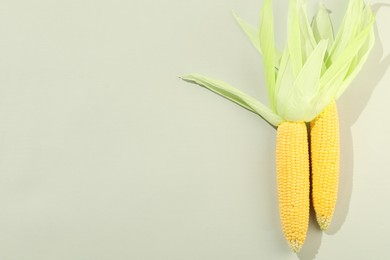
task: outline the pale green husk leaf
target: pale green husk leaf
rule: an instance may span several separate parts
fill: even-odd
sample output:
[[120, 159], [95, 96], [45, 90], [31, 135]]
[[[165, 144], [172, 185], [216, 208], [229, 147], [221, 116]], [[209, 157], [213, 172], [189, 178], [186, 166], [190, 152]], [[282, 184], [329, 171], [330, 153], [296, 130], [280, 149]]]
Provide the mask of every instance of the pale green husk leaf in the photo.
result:
[[346, 89], [361, 70], [369, 55], [374, 45], [375, 41], [375, 36], [373, 28], [373, 25], [375, 21], [375, 16], [372, 11], [368, 6], [365, 6], [363, 15], [362, 20], [361, 30], [368, 30], [368, 35], [364, 34], [365, 41], [362, 46], [357, 53], [352, 62], [345, 78], [343, 82], [339, 88], [336, 93], [336, 100], [343, 94]]
[[276, 126], [280, 124], [283, 120], [279, 116], [274, 113], [267, 107], [255, 99], [246, 94], [239, 90], [224, 82], [219, 80], [197, 74], [189, 74], [179, 77], [185, 80], [197, 84], [220, 95], [225, 98], [230, 100], [254, 113], [258, 114], [271, 124]]
[[[232, 12], [233, 16], [252, 44], [261, 55], [262, 55], [262, 51], [260, 45], [260, 39], [258, 30], [236, 14], [233, 10]], [[275, 68], [278, 69], [279, 67], [281, 56], [281, 52], [275, 49]]]
[[334, 40], [334, 35], [333, 26], [330, 17], [330, 12], [321, 2], [319, 9], [314, 17], [312, 22], [313, 34], [315, 38], [316, 41], [318, 42], [323, 39], [328, 39], [328, 52], [329, 52], [333, 44]]
[[302, 41], [306, 40], [301, 36], [301, 31], [297, 9], [295, 0], [291, 0], [290, 5], [288, 17], [289, 24], [288, 39], [287, 45], [289, 50], [291, 64], [294, 75], [297, 76], [303, 65]]
[[261, 55], [262, 53], [260, 46], [260, 40], [258, 31], [255, 27], [251, 25], [247, 22], [241, 18], [233, 11], [232, 13], [235, 19], [247, 36], [251, 42], [252, 44]]
[[274, 20], [273, 15], [272, 0], [265, 0], [263, 7], [260, 14], [260, 27], [259, 31], [260, 43], [260, 47], [263, 54], [263, 61], [265, 69], [265, 74], [267, 91], [269, 98], [270, 106], [273, 111], [275, 109], [274, 96], [274, 92], [276, 80], [275, 62], [275, 54], [274, 31]]
[[[350, 4], [348, 8], [347, 15], [340, 30], [327, 61], [328, 68], [321, 78], [322, 92], [321, 90], [320, 96], [335, 100], [343, 93], [360, 70], [374, 44], [374, 40], [373, 25], [375, 18], [374, 14], [368, 6], [364, 6], [360, 0], [351, 0]], [[354, 21], [353, 26], [348, 29], [344, 28], [345, 24], [350, 24], [351, 19]], [[348, 11], [352, 12], [349, 19], [348, 16]], [[342, 36], [341, 32], [344, 32], [345, 37]], [[336, 46], [337, 42], [341, 45]], [[324, 100], [325, 103], [330, 103]]]

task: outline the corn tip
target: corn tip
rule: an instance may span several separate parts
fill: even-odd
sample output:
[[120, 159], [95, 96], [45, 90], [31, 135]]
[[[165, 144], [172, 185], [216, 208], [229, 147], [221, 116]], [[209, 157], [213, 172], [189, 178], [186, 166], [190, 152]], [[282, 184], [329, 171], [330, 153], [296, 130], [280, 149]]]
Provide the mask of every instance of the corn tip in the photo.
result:
[[298, 253], [302, 247], [303, 245], [304, 244], [297, 240], [291, 240], [289, 241], [288, 242], [288, 243], [290, 247], [294, 253]]
[[318, 216], [317, 219], [318, 224], [320, 228], [320, 229], [325, 231], [329, 227], [331, 220], [331, 218], [322, 216]]

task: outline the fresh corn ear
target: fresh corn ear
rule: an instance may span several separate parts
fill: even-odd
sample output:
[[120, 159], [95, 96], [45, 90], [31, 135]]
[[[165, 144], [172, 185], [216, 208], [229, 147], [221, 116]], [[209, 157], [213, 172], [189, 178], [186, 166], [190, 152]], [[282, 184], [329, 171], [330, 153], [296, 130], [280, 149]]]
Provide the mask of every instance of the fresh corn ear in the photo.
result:
[[280, 218], [283, 231], [290, 247], [295, 252], [299, 252], [305, 241], [309, 220], [310, 198], [309, 154], [308, 149], [308, 141], [307, 128], [305, 122], [284, 122], [278, 127], [277, 132], [276, 157], [277, 181]]
[[276, 50], [274, 38], [274, 28], [272, 0], [265, 0], [260, 15], [260, 24], [258, 29], [246, 22], [235, 13], [232, 13], [239, 25], [262, 56], [265, 70], [265, 80], [269, 102], [269, 106], [264, 105], [255, 99], [222, 81], [196, 74], [188, 74], [180, 78], [204, 87], [260, 116], [278, 129], [276, 155], [278, 189], [280, 216], [284, 234], [293, 251], [298, 252], [305, 241], [308, 223], [310, 178], [309, 173], [309, 145], [305, 122], [311, 122], [311, 163], [313, 167], [313, 200], [318, 221], [322, 229], [327, 228], [332, 217], [337, 194], [339, 153], [338, 148], [338, 124], [335, 100], [339, 98], [363, 66], [374, 44], [373, 26], [375, 18], [371, 8], [361, 0], [350, 0], [348, 8], [338, 33], [334, 36], [333, 28], [328, 10], [322, 5], [310, 24], [306, 9], [306, 0], [290, 0], [288, 20], [288, 34], [286, 47], [282, 51]]
[[338, 189], [339, 167], [339, 130], [337, 109], [334, 101], [329, 107], [328, 107], [310, 123], [310, 149], [311, 153], [312, 185], [312, 194], [313, 204], [316, 215], [317, 222], [322, 230], [326, 230], [328, 227], [332, 219], [336, 203]]

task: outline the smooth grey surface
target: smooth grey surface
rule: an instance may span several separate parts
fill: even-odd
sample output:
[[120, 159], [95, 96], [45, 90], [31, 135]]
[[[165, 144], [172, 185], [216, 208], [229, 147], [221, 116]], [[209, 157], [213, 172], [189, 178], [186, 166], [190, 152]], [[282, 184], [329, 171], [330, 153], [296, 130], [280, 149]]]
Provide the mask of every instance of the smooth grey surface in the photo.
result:
[[[255, 115], [197, 86], [180, 81], [176, 75], [191, 72], [198, 72], [217, 77], [266, 102], [262, 61], [234, 21], [230, 13], [233, 8], [245, 19], [255, 24], [262, 1], [241, 1], [171, 0], [167, 1], [115, 0], [13, 0], [0, 3], [0, 260], [167, 260], [348, 259], [389, 259], [388, 240], [390, 212], [389, 199], [390, 176], [388, 168], [390, 139], [390, 125], [388, 117], [390, 91], [389, 54], [390, 38], [388, 31], [390, 7], [376, 4], [378, 40], [374, 50], [362, 72], [339, 101], [340, 125], [342, 139], [340, 193], [333, 224], [327, 232], [321, 233], [312, 219], [305, 247], [297, 256], [289, 250], [282, 234], [278, 214], [274, 160], [275, 154], [275, 130]], [[283, 45], [288, 0], [274, 0], [278, 45]], [[332, 10], [337, 25], [341, 19], [348, 1], [328, 0], [324, 3]], [[310, 1], [310, 10], [315, 10], [318, 0]]]

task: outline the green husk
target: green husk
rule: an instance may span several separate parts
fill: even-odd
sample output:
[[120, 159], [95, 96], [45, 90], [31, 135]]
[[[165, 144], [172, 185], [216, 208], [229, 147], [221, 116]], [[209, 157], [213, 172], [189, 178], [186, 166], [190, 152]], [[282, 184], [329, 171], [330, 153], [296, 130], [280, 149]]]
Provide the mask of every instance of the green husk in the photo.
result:
[[328, 39], [328, 46], [327, 51], [329, 52], [334, 42], [334, 35], [333, 26], [330, 17], [330, 12], [321, 2], [319, 9], [317, 13], [313, 19], [312, 24], [313, 35], [314, 35], [316, 41], [318, 42], [322, 39]]
[[289, 19], [289, 32], [286, 46], [283, 52], [275, 50], [274, 33], [274, 22], [272, 6], [272, 0], [265, 0], [260, 16], [260, 24], [258, 30], [233, 13], [236, 20], [255, 47], [263, 57], [267, 91], [269, 99], [269, 108], [258, 101], [224, 82], [196, 74], [190, 74], [182, 77], [183, 79], [200, 85], [232, 101], [261, 116], [271, 124], [277, 126], [284, 121], [307, 122], [311, 121], [331, 103], [340, 97], [361, 69], [369, 54], [374, 44], [375, 38], [373, 28], [375, 17], [369, 6], [365, 4], [363, 0], [350, 0], [345, 16], [336, 37], [335, 38], [329, 11], [321, 4], [317, 13], [310, 24], [306, 9], [306, 0], [290, 0]]
[[[321, 62], [324, 56], [328, 44], [328, 40], [321, 40], [303, 66], [299, 73], [295, 78], [290, 75], [286, 76], [286, 81], [281, 84], [276, 95], [278, 96], [277, 113], [283, 118], [288, 121], [309, 121], [318, 114], [316, 111], [312, 109], [313, 105], [313, 100], [318, 94], [320, 87], [320, 76], [323, 63]], [[286, 66], [286, 70], [292, 70], [287, 67], [292, 63], [288, 63]], [[280, 75], [281, 79], [285, 77], [285, 75]]]
[[253, 45], [261, 55], [262, 53], [260, 45], [260, 39], [258, 36], [258, 31], [255, 27], [251, 25], [241, 18], [233, 11], [232, 13], [237, 22], [245, 33]]
[[265, 0], [263, 7], [260, 14], [260, 27], [259, 31], [260, 43], [260, 47], [263, 54], [263, 61], [265, 69], [266, 86], [271, 108], [273, 110], [275, 109], [274, 94], [276, 80], [275, 61], [275, 54], [274, 31], [274, 21], [272, 7], [272, 0]]
[[179, 77], [182, 79], [189, 82], [197, 84], [204, 87], [209, 90], [226, 98], [235, 103], [260, 116], [273, 125], [278, 125], [284, 120], [280, 117], [274, 113], [267, 107], [255, 99], [237, 89], [222, 81], [208, 77], [197, 74], [190, 74]]
[[[262, 55], [262, 51], [260, 45], [260, 39], [258, 30], [253, 26], [248, 23], [240, 17], [233, 11], [232, 12], [232, 13], [235, 19], [241, 28], [245, 33], [252, 44], [261, 55]], [[275, 68], [278, 69], [279, 67], [280, 61], [282, 54], [280, 51], [275, 49]]]

